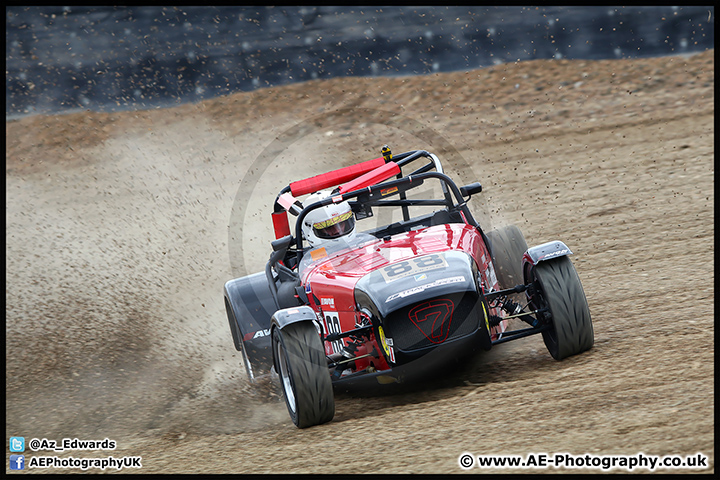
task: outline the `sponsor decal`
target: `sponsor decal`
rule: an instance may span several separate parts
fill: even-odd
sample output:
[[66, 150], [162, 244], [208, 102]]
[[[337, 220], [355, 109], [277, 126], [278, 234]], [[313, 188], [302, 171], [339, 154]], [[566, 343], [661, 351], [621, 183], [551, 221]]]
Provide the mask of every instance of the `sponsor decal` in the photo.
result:
[[333, 203], [338, 203], [343, 201], [342, 199], [342, 195], [338, 195], [333, 197], [332, 198]]
[[414, 276], [415, 281], [419, 281], [427, 279], [427, 275], [423, 273], [424, 274], [419, 274]]
[[488, 263], [488, 268], [486, 271], [486, 275], [489, 283], [488, 287], [494, 289], [498, 283], [495, 272], [493, 263], [491, 262]]
[[378, 326], [379, 337], [380, 339], [380, 343], [383, 349], [388, 357], [390, 356], [390, 350], [382, 326]]
[[310, 253], [311, 257], [313, 261], [316, 261], [327, 256], [326, 248], [322, 247], [321, 248], [313, 250]]
[[246, 341], [253, 339], [264, 337], [270, 335], [270, 329], [263, 329], [265, 330], [261, 330], [254, 332], [250, 332], [244, 335], [243, 340]]
[[537, 261], [552, 258], [558, 256], [565, 255], [570, 253], [570, 249], [563, 249], [561, 250], [555, 251], [542, 256]]
[[399, 298], [404, 298], [408, 296], [423, 292], [427, 289], [450, 284], [457, 283], [465, 282], [465, 276], [454, 276], [456, 277], [451, 277], [437, 280], [433, 282], [415, 287], [404, 291], [393, 294], [388, 297], [385, 302], [386, 303]]
[[409, 311], [408, 316], [413, 323], [425, 336], [431, 342], [437, 344], [443, 343], [449, 335], [454, 307], [454, 303], [448, 299], [436, 299], [421, 303], [415, 306]]
[[320, 297], [320, 301], [321, 307], [327, 307], [333, 309], [335, 309], [335, 302], [333, 297]]
[[392, 188], [383, 189], [382, 188], [380, 192], [383, 197], [394, 193], [398, 191], [398, 187], [390, 187]]

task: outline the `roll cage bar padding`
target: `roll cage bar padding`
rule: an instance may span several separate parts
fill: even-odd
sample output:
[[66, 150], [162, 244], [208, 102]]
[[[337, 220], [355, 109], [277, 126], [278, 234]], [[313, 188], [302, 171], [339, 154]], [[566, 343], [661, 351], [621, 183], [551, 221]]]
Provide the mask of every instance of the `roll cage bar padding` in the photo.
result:
[[386, 180], [390, 177], [401, 173], [400, 166], [396, 163], [391, 161], [384, 165], [362, 175], [348, 182], [341, 185], [338, 189], [340, 194], [341, 194], [356, 190], [366, 184], [374, 185]]
[[435, 167], [436, 171], [444, 174], [439, 159], [435, 155], [423, 150], [415, 150], [395, 155], [392, 160], [382, 157], [332, 171], [294, 182], [283, 188], [276, 198], [274, 205], [274, 212], [280, 212], [285, 210], [277, 201], [282, 194], [289, 192], [294, 196], [299, 196], [339, 185], [350, 181], [392, 161], [401, 167], [421, 157], [431, 158], [433, 165], [429, 164], [410, 174], [421, 173]]
[[353, 180], [359, 176], [372, 171], [386, 164], [385, 157], [378, 158], [328, 172], [305, 179], [289, 183], [290, 190], [293, 196], [298, 196], [319, 191], [331, 187]]
[[272, 218], [273, 226], [276, 238], [277, 239], [283, 238], [285, 236], [290, 235], [290, 229], [287, 214], [284, 210], [280, 212], [272, 212]]
[[[349, 182], [390, 162], [390, 158], [381, 157], [335, 170], [294, 182], [283, 188], [276, 198], [273, 209], [273, 225], [275, 232], [276, 239], [281, 238], [289, 232], [290, 228], [287, 212], [278, 201], [281, 195], [289, 192], [294, 196], [299, 196], [342, 184]], [[408, 152], [396, 156], [396, 159], [404, 159], [417, 152]]]

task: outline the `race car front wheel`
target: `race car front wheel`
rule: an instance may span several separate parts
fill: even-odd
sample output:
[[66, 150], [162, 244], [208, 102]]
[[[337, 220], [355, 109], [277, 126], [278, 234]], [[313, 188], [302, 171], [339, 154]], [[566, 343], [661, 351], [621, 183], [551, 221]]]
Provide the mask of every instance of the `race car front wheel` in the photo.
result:
[[331, 380], [323, 347], [317, 330], [311, 322], [300, 322], [285, 326], [283, 329], [273, 327], [272, 342], [276, 365], [287, 408], [293, 423], [301, 429], [331, 421], [334, 415], [334, 399]]
[[552, 328], [541, 333], [550, 355], [557, 360], [580, 353], [591, 348], [594, 342], [594, 333], [588, 305], [580, 280], [572, 263], [568, 257], [561, 257], [538, 263], [532, 270], [536, 287], [534, 297], [531, 301], [537, 309], [546, 307], [550, 312]]

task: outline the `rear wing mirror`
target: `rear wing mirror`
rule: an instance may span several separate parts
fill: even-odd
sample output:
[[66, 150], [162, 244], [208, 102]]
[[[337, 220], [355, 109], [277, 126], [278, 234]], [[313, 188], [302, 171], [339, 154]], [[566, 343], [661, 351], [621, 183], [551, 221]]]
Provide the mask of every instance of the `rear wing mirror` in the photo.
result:
[[460, 192], [463, 197], [468, 197], [481, 192], [482, 190], [482, 186], [479, 182], [475, 182], [470, 184], [460, 187]]
[[283, 253], [288, 249], [292, 242], [293, 238], [291, 235], [287, 235], [283, 237], [270, 242], [274, 252], [283, 251]]

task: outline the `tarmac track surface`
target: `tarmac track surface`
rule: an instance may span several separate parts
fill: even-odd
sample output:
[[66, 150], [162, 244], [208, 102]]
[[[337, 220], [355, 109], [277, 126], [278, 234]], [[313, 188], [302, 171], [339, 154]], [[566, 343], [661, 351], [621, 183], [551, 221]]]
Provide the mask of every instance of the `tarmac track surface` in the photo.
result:
[[[697, 55], [609, 61], [531, 61], [474, 71], [399, 78], [343, 78], [261, 90], [169, 109], [109, 114], [85, 112], [61, 116], [33, 116], [6, 123], [6, 339], [6, 434], [35, 438], [114, 439], [117, 450], [55, 453], [61, 457], [142, 455], [142, 473], [460, 473], [459, 454], [571, 453], [577, 455], [707, 455], [710, 466], [697, 472], [714, 472], [714, 50]], [[501, 345], [439, 381], [387, 395], [338, 394], [334, 422], [304, 430], [294, 428], [274, 387], [249, 388], [239, 353], [233, 348], [223, 306], [222, 287], [226, 279], [263, 269], [272, 236], [269, 212], [277, 191], [290, 181], [375, 157], [385, 142], [398, 152], [422, 147], [438, 154], [458, 183], [480, 181], [485, 189], [470, 204], [485, 229], [513, 222], [522, 229], [530, 245], [560, 238], [570, 247], [589, 302], [595, 329], [594, 349], [559, 362], [550, 357], [539, 336]], [[263, 153], [273, 161], [257, 164]]]

